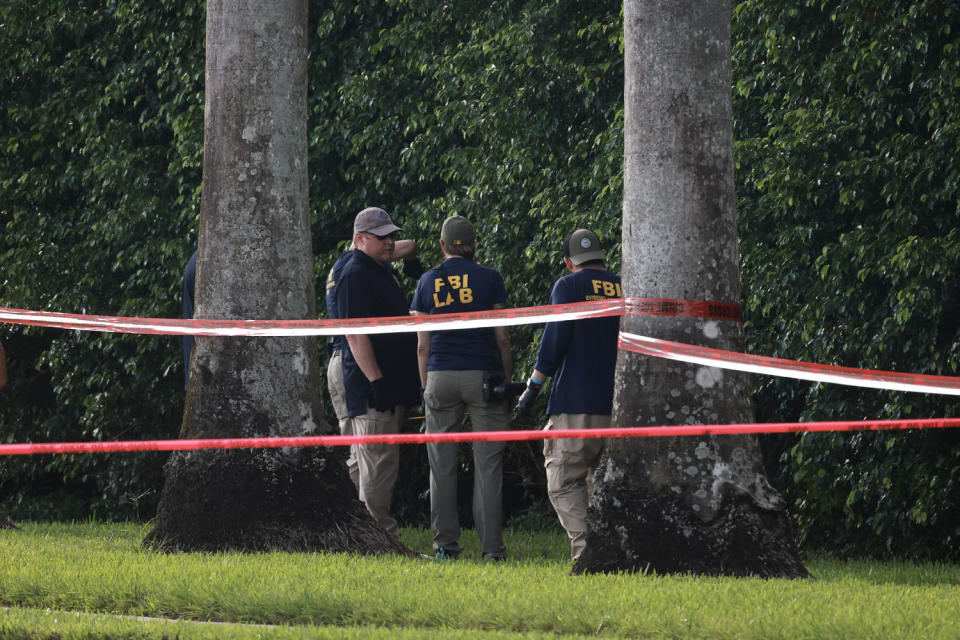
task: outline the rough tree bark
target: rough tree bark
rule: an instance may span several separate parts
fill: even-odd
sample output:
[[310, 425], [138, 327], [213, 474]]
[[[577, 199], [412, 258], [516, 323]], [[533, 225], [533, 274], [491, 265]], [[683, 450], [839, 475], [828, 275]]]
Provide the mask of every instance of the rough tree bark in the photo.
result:
[[[728, 1], [625, 0], [625, 161], [622, 276], [625, 296], [740, 302], [734, 199], [731, 89], [730, 6]], [[573, 572], [627, 571], [686, 572], [711, 575], [806, 576], [786, 517], [784, 501], [766, 480], [756, 438], [748, 436], [612, 439], [596, 472], [596, 488], [586, 549]], [[753, 412], [747, 375], [619, 352], [612, 424], [626, 426], [752, 422]], [[666, 317], [625, 316], [621, 329], [638, 334], [735, 351], [743, 351], [743, 326], [737, 322]]]
[[[203, 189], [197, 268], [195, 318], [302, 319], [315, 317], [315, 289], [309, 225], [306, 127], [307, 0], [208, 0], [206, 30], [206, 96]], [[165, 481], [154, 527], [144, 545], [165, 550], [318, 550], [375, 553], [406, 550], [398, 541], [375, 524], [357, 498], [340, 450], [317, 448], [222, 450], [174, 453], [165, 466]], [[323, 420], [318, 348], [314, 338], [199, 338], [195, 342], [181, 438], [200, 438], [308, 435], [331, 430]]]

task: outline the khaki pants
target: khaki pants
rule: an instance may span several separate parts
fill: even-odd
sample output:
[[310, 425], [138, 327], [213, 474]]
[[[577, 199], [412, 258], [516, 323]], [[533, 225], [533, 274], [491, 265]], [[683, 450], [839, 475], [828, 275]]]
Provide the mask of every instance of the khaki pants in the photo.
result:
[[[342, 435], [353, 435], [353, 426], [347, 410], [342, 364], [342, 352], [338, 348], [332, 354], [327, 367], [327, 384], [331, 402], [338, 420], [339, 430]], [[355, 487], [359, 488], [359, 474], [355, 445], [350, 445], [350, 451], [347, 461], [348, 472]]]
[[[355, 453], [358, 470], [358, 485], [359, 499], [364, 503], [374, 520], [390, 533], [398, 535], [397, 522], [390, 516], [390, 507], [394, 485], [397, 478], [399, 465], [399, 444], [369, 444], [355, 446]], [[399, 406], [392, 412], [380, 412], [371, 408], [363, 415], [353, 417], [349, 421], [352, 427], [352, 432], [357, 435], [380, 434], [397, 434], [403, 417], [403, 408]]]
[[[592, 473], [602, 452], [604, 440], [597, 438], [585, 439], [544, 439], [544, 455], [547, 480], [548, 495], [561, 523], [571, 541], [571, 557], [575, 562], [585, 547], [587, 528], [586, 518], [588, 506], [592, 497]], [[552, 414], [544, 430], [558, 430], [609, 427], [611, 415], [589, 414]]]
[[[473, 431], [503, 430], [509, 426], [509, 415], [505, 402], [489, 404], [483, 400], [482, 386], [483, 372], [476, 370], [462, 371], [429, 371], [424, 396], [427, 433], [441, 433], [459, 430], [465, 412], [469, 411]], [[474, 472], [473, 513], [483, 553], [498, 557], [506, 557], [506, 549], [503, 542], [502, 481], [504, 442], [474, 442], [473, 447]], [[452, 555], [459, 554], [463, 548], [458, 541], [460, 532], [457, 503], [457, 457], [458, 443], [427, 443], [430, 468], [431, 524], [434, 534], [434, 549], [442, 547]]]

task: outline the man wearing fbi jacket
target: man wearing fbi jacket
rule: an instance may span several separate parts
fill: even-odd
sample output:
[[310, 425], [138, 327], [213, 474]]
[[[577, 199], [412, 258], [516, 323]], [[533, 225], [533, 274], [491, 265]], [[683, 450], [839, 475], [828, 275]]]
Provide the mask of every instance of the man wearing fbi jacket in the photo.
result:
[[[542, 336], [535, 367], [525, 391], [518, 400], [517, 409], [521, 416], [530, 415], [535, 401], [547, 377], [555, 377], [547, 409], [549, 419], [545, 429], [609, 428], [619, 327], [619, 317], [607, 317], [547, 323]], [[603, 439], [546, 439], [543, 444], [549, 498], [571, 542], [571, 556], [575, 562], [585, 547], [587, 509], [592, 493], [592, 474], [602, 450]], [[620, 276], [605, 269], [605, 254], [595, 233], [586, 229], [578, 229], [567, 234], [563, 243], [564, 263], [570, 273], [556, 281], [551, 294], [550, 305], [623, 297]]]

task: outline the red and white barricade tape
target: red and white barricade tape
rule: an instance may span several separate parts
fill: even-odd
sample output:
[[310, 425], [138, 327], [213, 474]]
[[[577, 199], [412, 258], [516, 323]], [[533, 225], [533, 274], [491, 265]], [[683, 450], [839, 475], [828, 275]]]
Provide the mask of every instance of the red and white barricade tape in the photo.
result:
[[[131, 318], [40, 312], [0, 307], [0, 322], [44, 327], [120, 333], [209, 336], [289, 336], [367, 334], [460, 329], [540, 323], [626, 315], [676, 316], [742, 322], [742, 312], [738, 305], [702, 301], [626, 298], [547, 306], [425, 316], [408, 316], [335, 320], [240, 320]], [[426, 434], [398, 434], [355, 436], [318, 436], [105, 442], [0, 444], [0, 455], [13, 455], [251, 448], [276, 448], [300, 446], [341, 446], [353, 444], [418, 444], [436, 442], [508, 441], [577, 438], [650, 437], [836, 431], [890, 430], [959, 427], [960, 418], [846, 421], [751, 424], [663, 426], [598, 429], [500, 431]], [[647, 355], [728, 369], [882, 389], [960, 395], [960, 378], [868, 370], [800, 362], [700, 347], [620, 332], [619, 348]]]
[[370, 334], [461, 329], [530, 324], [626, 315], [647, 315], [689, 317], [718, 320], [742, 321], [742, 312], [737, 304], [683, 300], [642, 298], [612, 298], [597, 301], [496, 310], [432, 315], [342, 319], [288, 320], [168, 319], [70, 314], [0, 307], [0, 322], [23, 325], [91, 331], [156, 335], [231, 336], [288, 336]]
[[619, 343], [621, 349], [656, 357], [713, 367], [820, 382], [833, 383], [879, 389], [953, 395], [960, 395], [960, 378], [852, 368], [803, 362], [727, 351], [652, 338], [621, 331]]
[[430, 442], [521, 441], [548, 439], [646, 437], [671, 437], [717, 435], [838, 431], [869, 431], [959, 427], [960, 418], [937, 419], [845, 421], [748, 424], [662, 426], [620, 428], [553, 430], [488, 431], [453, 433], [422, 433], [351, 436], [317, 436], [199, 439], [111, 442], [39, 443], [0, 444], [0, 456], [7, 455], [179, 451], [213, 449], [272, 448], [315, 446], [342, 446], [356, 444], [419, 444]]

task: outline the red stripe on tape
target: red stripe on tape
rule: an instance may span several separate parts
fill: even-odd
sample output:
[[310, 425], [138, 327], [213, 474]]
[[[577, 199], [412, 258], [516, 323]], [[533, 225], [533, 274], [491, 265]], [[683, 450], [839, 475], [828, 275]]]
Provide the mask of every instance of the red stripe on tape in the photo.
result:
[[619, 348], [651, 356], [755, 373], [881, 389], [954, 395], [960, 395], [960, 378], [853, 368], [796, 361], [748, 354], [692, 345], [621, 332], [619, 342]]
[[627, 315], [649, 315], [693, 317], [705, 319], [724, 320], [743, 322], [742, 309], [740, 305], [716, 302], [673, 299], [639, 298], [626, 298], [627, 310]]
[[899, 430], [932, 428], [948, 428], [960, 426], [960, 418], [939, 418], [935, 419], [805, 422], [753, 424], [703, 425], [686, 425], [593, 429], [502, 431], [368, 435], [362, 436], [316, 436], [170, 440], [107, 442], [41, 443], [0, 444], [0, 455], [95, 453], [149, 451], [178, 451], [212, 449], [269, 448], [312, 446], [340, 446], [356, 444], [420, 444], [430, 442], [519, 441], [527, 440], [632, 437], [662, 437], [806, 432]]

